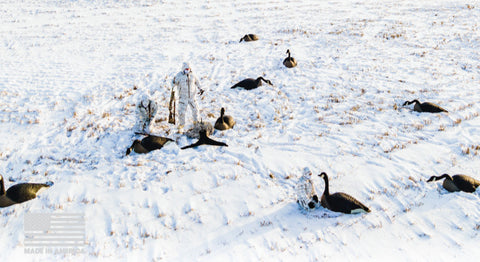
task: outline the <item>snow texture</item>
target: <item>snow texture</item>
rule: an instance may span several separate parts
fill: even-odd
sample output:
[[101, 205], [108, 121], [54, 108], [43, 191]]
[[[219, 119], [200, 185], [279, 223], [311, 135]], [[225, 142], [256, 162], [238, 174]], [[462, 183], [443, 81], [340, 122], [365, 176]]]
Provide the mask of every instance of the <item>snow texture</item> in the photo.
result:
[[[426, 183], [431, 175], [464, 173], [480, 180], [480, 91], [480, 3], [474, 0], [467, 3], [453, 0], [359, 1], [299, 1], [293, 0], [243, 1], [128, 1], [72, 0], [18, 1], [0, 1], [0, 170], [7, 187], [16, 183], [54, 181], [54, 185], [32, 201], [0, 209], [0, 261], [92, 261], [382, 261], [475, 261], [480, 255], [480, 189], [473, 193], [448, 193], [439, 182]], [[177, 128], [167, 122], [171, 82], [185, 60], [189, 62], [206, 92], [198, 101], [202, 120], [214, 123], [223, 107], [236, 121], [235, 129], [215, 132], [210, 138], [227, 143], [228, 147], [201, 146], [187, 151], [179, 148], [195, 141], [177, 133]], [[85, 213], [85, 252], [81, 254], [24, 254], [23, 215], [33, 213]], [[323, 171], [330, 176], [330, 192], [347, 192], [373, 210], [368, 214], [349, 215], [332, 212], [321, 207], [309, 212], [301, 210], [296, 203], [295, 188], [305, 166], [315, 173], [314, 183], [320, 195], [325, 183], [316, 175]], [[133, 140], [142, 137], [132, 132], [136, 122], [136, 104], [145, 93], [157, 101], [159, 108], [150, 130], [154, 134], [169, 137], [177, 141], [147, 154], [124, 155]], [[414, 99], [436, 103], [450, 112], [438, 114], [418, 113], [402, 103]], [[238, 81], [259, 76], [271, 80], [274, 86], [264, 85], [254, 90], [230, 89]], [[298, 67], [288, 69], [282, 64], [287, 48], [298, 62]], [[240, 38], [249, 33], [259, 34], [259, 41], [239, 43]], [[192, 121], [191, 112], [187, 112], [187, 121]]]

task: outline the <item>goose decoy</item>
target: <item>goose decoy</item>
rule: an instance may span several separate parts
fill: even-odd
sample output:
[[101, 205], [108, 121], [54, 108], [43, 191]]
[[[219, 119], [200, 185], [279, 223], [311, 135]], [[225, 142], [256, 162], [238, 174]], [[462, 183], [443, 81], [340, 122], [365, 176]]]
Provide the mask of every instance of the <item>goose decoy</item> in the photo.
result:
[[196, 147], [202, 145], [207, 145], [224, 146], [228, 146], [227, 144], [210, 139], [207, 135], [205, 130], [200, 130], [199, 133], [199, 139], [196, 143], [180, 148], [182, 149], [186, 149]]
[[5, 192], [4, 181], [3, 176], [0, 175], [0, 207], [7, 207], [16, 204], [22, 203], [33, 199], [44, 190], [48, 188], [54, 184], [50, 181], [45, 183], [22, 183], [14, 185], [10, 187]]
[[287, 51], [288, 57], [284, 59], [283, 64], [288, 68], [292, 68], [296, 66], [297, 66], [297, 62], [296, 62], [295, 58], [291, 57], [290, 55], [290, 51], [288, 48]]
[[253, 34], [247, 34], [241, 38], [240, 41], [240, 42], [244, 41], [247, 42], [252, 41], [256, 41], [260, 38], [257, 35]]
[[443, 182], [443, 186], [447, 191], [452, 192], [456, 192], [461, 191], [468, 192], [470, 193], [475, 192], [476, 188], [480, 186], [480, 181], [476, 179], [466, 175], [454, 175], [452, 178], [449, 174], [444, 174], [440, 176], [433, 176], [428, 179], [427, 182], [431, 182], [443, 179], [445, 179]]
[[271, 81], [269, 80], [267, 80], [260, 76], [256, 79], [250, 78], [245, 79], [239, 82], [230, 88], [242, 87], [247, 90], [249, 90], [257, 88], [257, 87], [262, 85], [261, 79], [262, 80], [269, 85], [273, 85]]
[[339, 192], [332, 194], [329, 193], [329, 188], [328, 177], [326, 173], [322, 172], [319, 176], [323, 178], [325, 183], [325, 189], [320, 201], [322, 206], [328, 209], [336, 212], [340, 212], [348, 214], [353, 214], [367, 212], [371, 212], [369, 208], [351, 196], [343, 192]]
[[173, 140], [169, 138], [151, 135], [147, 135], [147, 136], [140, 141], [141, 140], [135, 140], [130, 147], [126, 150], [126, 155], [129, 155], [132, 151], [132, 150], [136, 152], [137, 153], [147, 153], [154, 150], [159, 149], [160, 149], [165, 145], [168, 143], [173, 141]]
[[420, 103], [418, 100], [413, 100], [411, 101], [406, 101], [403, 105], [403, 106], [413, 104], [411, 103], [415, 103], [414, 107], [414, 111], [421, 112], [439, 113], [440, 112], [448, 112], [448, 111], [437, 105], [433, 103], [429, 102]]
[[214, 127], [215, 129], [220, 130], [225, 130], [233, 128], [235, 124], [235, 121], [232, 116], [226, 115], [225, 114], [225, 110], [222, 106], [221, 110], [221, 114], [220, 116], [216, 121]]

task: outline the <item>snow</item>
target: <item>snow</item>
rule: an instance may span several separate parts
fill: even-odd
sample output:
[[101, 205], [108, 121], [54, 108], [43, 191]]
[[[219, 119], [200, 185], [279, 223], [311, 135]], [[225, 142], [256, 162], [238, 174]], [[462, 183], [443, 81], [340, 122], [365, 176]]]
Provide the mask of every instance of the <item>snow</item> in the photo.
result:
[[[0, 257], [4, 261], [24, 260], [43, 261], [127, 260], [148, 261], [309, 261], [321, 260], [472, 261], [479, 256], [480, 222], [479, 190], [473, 193], [449, 193], [438, 183], [425, 183], [431, 175], [463, 173], [479, 179], [480, 95], [477, 89], [480, 82], [480, 5], [476, 0], [467, 4], [452, 0], [428, 1], [287, 1], [281, 0], [259, 1], [7, 1], [0, 2], [0, 123], [0, 173], [4, 176], [7, 188], [14, 183], [54, 181], [54, 185], [33, 201], [0, 209]], [[237, 121], [234, 129], [212, 134], [213, 139], [227, 143], [228, 147], [203, 146], [185, 151], [179, 148], [196, 141], [176, 133], [176, 128], [167, 123], [171, 81], [184, 61], [188, 61], [206, 91], [199, 101], [201, 118], [214, 124], [222, 106]], [[85, 252], [80, 254], [25, 254], [23, 220], [25, 213], [85, 213]], [[372, 209], [369, 214], [346, 215], [319, 208], [310, 212], [301, 211], [295, 202], [294, 187], [306, 165], [316, 174], [325, 171], [329, 175], [331, 192], [347, 192]], [[177, 140], [163, 149], [144, 154], [125, 155], [125, 151], [137, 137], [133, 132], [136, 119], [135, 103], [146, 93], [159, 102], [159, 110], [150, 132]], [[432, 114], [415, 112], [402, 102], [415, 99], [433, 102], [447, 109], [450, 113]], [[259, 76], [272, 80], [273, 86], [265, 85], [250, 91], [229, 88], [238, 81]], [[287, 48], [298, 62], [298, 67], [287, 69], [282, 64]], [[257, 42], [238, 42], [247, 32], [261, 36]], [[316, 176], [317, 192], [323, 192], [324, 182]]]

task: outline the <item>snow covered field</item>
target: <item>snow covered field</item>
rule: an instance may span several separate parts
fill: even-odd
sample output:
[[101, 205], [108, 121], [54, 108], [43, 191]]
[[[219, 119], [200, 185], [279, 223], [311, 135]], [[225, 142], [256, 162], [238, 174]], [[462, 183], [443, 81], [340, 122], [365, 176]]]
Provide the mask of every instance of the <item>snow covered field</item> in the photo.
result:
[[[10, 1], [0, 1], [0, 172], [5, 178], [7, 188], [15, 183], [54, 181], [54, 185], [35, 200], [0, 209], [0, 260], [5, 261], [56, 261], [124, 260], [137, 261], [379, 261], [477, 261], [480, 254], [480, 189], [473, 193], [449, 193], [438, 183], [425, 183], [431, 175], [464, 173], [480, 180], [480, 3], [450, 0], [362, 1], [297, 1], [291, 0], [245, 1]], [[176, 128], [167, 123], [171, 79], [188, 60], [206, 92], [199, 101], [201, 118], [214, 123], [222, 107], [238, 122], [234, 129], [212, 134], [212, 138], [227, 143], [228, 147], [206, 146], [185, 150], [179, 148], [196, 141], [176, 133]], [[23, 219], [26, 213], [84, 213], [86, 226], [85, 252], [80, 254], [25, 254]], [[295, 186], [305, 165], [316, 174], [325, 171], [330, 175], [330, 192], [347, 192], [371, 208], [371, 214], [345, 215], [320, 208], [310, 212], [301, 211], [295, 202]], [[150, 132], [178, 140], [164, 148], [144, 155], [124, 155], [135, 137], [132, 129], [136, 121], [135, 105], [143, 94], [150, 94], [159, 104], [160, 108]], [[436, 103], [450, 111], [442, 114], [416, 113], [402, 102], [414, 99]], [[229, 88], [246, 77], [271, 79], [273, 86], [266, 85], [250, 91]], [[298, 61], [298, 67], [287, 69], [282, 64], [287, 48]], [[247, 32], [261, 36], [259, 41], [238, 43]], [[324, 182], [315, 176], [317, 192], [323, 193]]]

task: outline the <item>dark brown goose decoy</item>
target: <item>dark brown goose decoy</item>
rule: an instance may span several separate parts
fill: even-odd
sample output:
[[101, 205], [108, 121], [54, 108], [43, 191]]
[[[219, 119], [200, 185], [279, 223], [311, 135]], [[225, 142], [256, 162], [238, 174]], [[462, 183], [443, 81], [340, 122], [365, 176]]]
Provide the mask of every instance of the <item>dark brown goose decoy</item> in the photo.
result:
[[50, 181], [44, 184], [38, 183], [22, 183], [14, 185], [10, 187], [5, 192], [4, 181], [3, 176], [0, 175], [0, 207], [7, 207], [16, 204], [22, 203], [33, 199], [44, 190], [48, 188], [54, 184]]
[[340, 212], [349, 214], [353, 214], [365, 212], [370, 212], [370, 209], [360, 202], [351, 196], [343, 192], [339, 192], [332, 194], [329, 193], [329, 188], [328, 177], [326, 173], [322, 172], [319, 176], [323, 178], [325, 183], [325, 189], [320, 201], [322, 206], [328, 209], [336, 212]]
[[413, 104], [411, 103], [415, 103], [414, 107], [414, 111], [421, 112], [439, 113], [440, 112], [448, 112], [448, 111], [437, 105], [433, 103], [429, 102], [420, 103], [418, 100], [414, 100], [412, 101], [406, 101], [403, 105], [403, 106]]
[[440, 176], [433, 176], [428, 179], [427, 182], [437, 181], [438, 180], [445, 179], [443, 182], [443, 186], [447, 191], [452, 192], [456, 192], [461, 191], [468, 192], [470, 193], [475, 192], [476, 188], [480, 186], [480, 181], [476, 179], [466, 175], [454, 175], [452, 178], [449, 174], [444, 174]]
[[199, 139], [196, 143], [180, 148], [182, 149], [186, 149], [196, 147], [201, 145], [205, 145], [224, 146], [228, 146], [228, 145], [222, 142], [219, 142], [211, 139], [206, 135], [206, 131], [205, 130], [201, 130], [199, 133]]
[[295, 58], [291, 57], [290, 54], [290, 50], [288, 49], [286, 53], [288, 54], [288, 57], [284, 59], [283, 64], [288, 68], [292, 68], [296, 66], [297, 66], [297, 62], [296, 62]]
[[268, 84], [271, 85], [273, 85], [271, 81], [269, 80], [267, 80], [262, 77], [258, 77], [257, 79], [249, 78], [243, 80], [231, 87], [232, 89], [238, 87], [242, 87], [247, 90], [249, 90], [257, 88], [257, 87], [262, 85], [261, 79], [262, 80]]
[[147, 135], [147, 136], [140, 141], [141, 140], [135, 140], [131, 146], [127, 149], [126, 154], [127, 155], [129, 155], [132, 151], [132, 150], [136, 152], [137, 153], [147, 153], [154, 150], [160, 149], [166, 144], [173, 141], [173, 140], [169, 138], [151, 135]]
[[233, 128], [235, 124], [235, 121], [232, 116], [226, 115], [225, 114], [225, 109], [223, 108], [221, 108], [221, 113], [220, 117], [216, 120], [214, 127], [215, 129], [220, 130], [225, 130]]
[[256, 41], [260, 38], [257, 35], [253, 34], [247, 34], [241, 38], [240, 41], [240, 42], [244, 41], [247, 42], [252, 41]]

